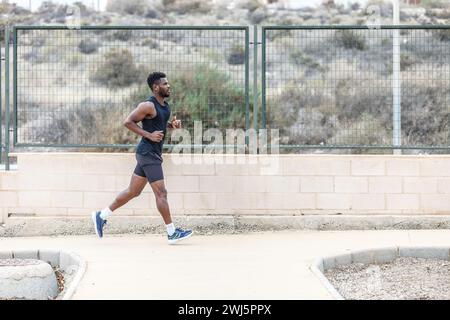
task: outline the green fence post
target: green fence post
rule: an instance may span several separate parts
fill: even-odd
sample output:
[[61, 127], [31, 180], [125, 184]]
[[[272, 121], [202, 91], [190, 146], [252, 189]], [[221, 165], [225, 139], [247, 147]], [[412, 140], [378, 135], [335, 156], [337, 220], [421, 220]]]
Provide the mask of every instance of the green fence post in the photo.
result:
[[[249, 121], [249, 27], [246, 27], [245, 32], [245, 105], [246, 109], [245, 122], [245, 128], [246, 132], [249, 128], [250, 126]], [[249, 137], [247, 133], [246, 133], [245, 138], [246, 147], [248, 150], [249, 144]]]
[[254, 89], [253, 96], [254, 102], [253, 111], [254, 115], [253, 113], [254, 128], [257, 133], [258, 129], [258, 78], [257, 72], [258, 70], [258, 29], [257, 25], [254, 25], [254, 39], [253, 43], [254, 49], [254, 55], [253, 60], [254, 58], [253, 77], [253, 91]]
[[5, 102], [6, 106], [5, 123], [5, 147], [6, 145], [5, 154], [5, 169], [9, 171], [10, 169], [9, 157], [10, 143], [10, 111], [10, 84], [9, 80], [10, 74], [9, 75], [10, 69], [10, 56], [9, 52], [10, 48], [10, 31], [9, 26], [6, 26], [5, 43]]
[[266, 130], [266, 31], [265, 27], [262, 27], [262, 80], [261, 84], [262, 90], [262, 128]]
[[17, 84], [18, 79], [17, 72], [18, 58], [17, 53], [18, 55], [17, 38], [17, 30], [14, 26], [13, 31], [13, 38], [12, 36], [13, 44], [13, 99], [13, 146], [17, 145], [18, 129], [18, 110], [17, 106], [18, 102], [17, 96], [18, 98], [18, 82]]

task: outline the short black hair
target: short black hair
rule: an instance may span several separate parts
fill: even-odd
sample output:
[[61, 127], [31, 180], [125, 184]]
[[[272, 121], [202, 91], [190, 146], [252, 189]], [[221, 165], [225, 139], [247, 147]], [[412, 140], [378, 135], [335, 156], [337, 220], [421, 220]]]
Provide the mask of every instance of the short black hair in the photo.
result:
[[160, 72], [153, 72], [148, 76], [147, 81], [148, 85], [153, 92], [153, 85], [159, 81], [163, 78], [166, 78], [166, 76], [164, 73]]

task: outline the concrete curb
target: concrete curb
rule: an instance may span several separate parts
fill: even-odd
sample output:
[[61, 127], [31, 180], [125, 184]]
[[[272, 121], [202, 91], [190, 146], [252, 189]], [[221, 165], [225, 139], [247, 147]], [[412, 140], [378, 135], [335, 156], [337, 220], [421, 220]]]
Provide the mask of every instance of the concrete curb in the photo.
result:
[[324, 269], [323, 268], [323, 260], [319, 257], [310, 268], [310, 269], [313, 273], [325, 287], [335, 300], [345, 300], [334, 287], [328, 280], [323, 273]]
[[341, 254], [317, 258], [310, 267], [311, 270], [316, 276], [322, 284], [335, 299], [340, 300], [345, 300], [345, 299], [328, 280], [324, 274], [326, 270], [355, 263], [372, 264], [381, 264], [388, 263], [400, 257], [410, 257], [430, 259], [450, 260], [450, 247], [432, 246], [422, 246], [418, 247], [412, 246], [398, 246], [394, 247], [382, 247], [363, 250], [356, 250]]
[[[409, 230], [450, 229], [450, 215], [440, 216], [406, 216], [366, 215], [298, 215], [293, 216], [273, 215], [227, 215], [191, 215], [175, 216], [174, 221], [179, 225], [195, 229], [197, 233], [230, 233], [256, 231], [302, 230]], [[63, 235], [84, 235], [95, 234], [89, 212], [86, 216], [68, 217], [53, 216], [43, 217], [8, 217], [4, 225], [0, 225], [0, 237], [46, 236]], [[164, 233], [162, 218], [158, 216], [123, 216], [117, 215], [110, 217], [105, 231], [109, 234], [144, 233]]]
[[70, 300], [75, 292], [85, 273], [87, 268], [87, 264], [85, 260], [83, 259], [78, 255], [72, 252], [70, 254], [69, 252], [70, 258], [70, 260], [75, 263], [76, 263], [77, 267], [77, 269], [76, 273], [69, 286], [65, 292], [62, 297], [62, 300]]
[[53, 267], [57, 266], [69, 275], [73, 275], [73, 277], [64, 291], [59, 297], [62, 300], [69, 300], [73, 295], [78, 285], [82, 279], [86, 271], [87, 266], [86, 261], [76, 254], [72, 252], [67, 252], [59, 250], [47, 249], [37, 249], [35, 250], [22, 250], [0, 251], [0, 259], [9, 259], [13, 258], [24, 259], [37, 259], [48, 263]]

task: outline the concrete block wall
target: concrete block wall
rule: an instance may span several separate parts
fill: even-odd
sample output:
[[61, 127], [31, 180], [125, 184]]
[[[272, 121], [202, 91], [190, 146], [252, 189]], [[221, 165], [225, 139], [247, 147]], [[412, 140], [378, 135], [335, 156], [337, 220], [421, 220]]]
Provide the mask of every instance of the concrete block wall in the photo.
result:
[[[232, 155], [219, 156], [207, 155], [193, 155], [185, 156], [166, 154], [164, 158], [164, 169], [170, 207], [174, 215], [258, 215], [341, 214], [345, 215], [358, 214], [379, 215], [450, 214], [450, 156], [295, 155], [254, 156]], [[4, 222], [8, 216], [87, 216], [91, 211], [103, 208], [112, 202], [117, 194], [128, 186], [136, 162], [133, 154], [111, 153], [20, 153], [12, 155], [18, 158], [18, 171], [0, 171], [0, 221]], [[151, 189], [148, 185], [140, 197], [133, 200], [117, 211], [118, 214], [132, 216], [159, 216]]]

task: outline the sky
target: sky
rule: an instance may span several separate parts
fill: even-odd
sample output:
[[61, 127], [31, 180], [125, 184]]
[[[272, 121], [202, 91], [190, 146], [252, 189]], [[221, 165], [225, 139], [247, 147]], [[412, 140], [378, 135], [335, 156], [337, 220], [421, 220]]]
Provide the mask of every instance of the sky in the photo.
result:
[[[21, 6], [25, 8], [30, 8], [30, 4], [32, 10], [36, 10], [45, 0], [9, 0], [10, 3], [16, 3]], [[288, 2], [291, 7], [296, 8], [304, 6], [313, 6], [321, 3], [324, 0], [283, 0]], [[107, 0], [78, 0], [78, 1], [83, 3], [87, 6], [92, 7], [96, 9], [104, 10], [106, 6]], [[353, 2], [365, 3], [368, 1], [366, 0], [335, 0], [336, 3], [355, 3]], [[70, 4], [77, 1], [77, 0], [53, 0], [52, 2], [56, 3], [65, 4]]]

